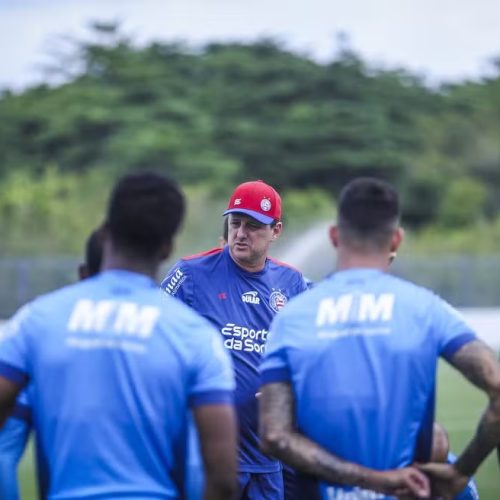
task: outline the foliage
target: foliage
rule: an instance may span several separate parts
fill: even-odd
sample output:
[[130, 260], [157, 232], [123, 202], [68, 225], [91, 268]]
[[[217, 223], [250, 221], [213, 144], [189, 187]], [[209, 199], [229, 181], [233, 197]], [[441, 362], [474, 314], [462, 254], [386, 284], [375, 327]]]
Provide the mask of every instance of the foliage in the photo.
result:
[[[274, 40], [264, 39], [254, 43], [213, 43], [197, 50], [181, 43], [153, 43], [139, 47], [113, 23], [95, 23], [87, 40], [65, 39], [65, 55], [50, 68], [58, 83], [41, 85], [16, 94], [7, 90], [0, 94], [0, 216], [15, 228], [2, 228], [1, 252], [28, 251], [30, 242], [21, 235], [32, 234], [39, 249], [71, 252], [78, 248], [73, 235], [89, 230], [99, 217], [106, 191], [93, 185], [109, 186], [118, 175], [133, 169], [166, 169], [186, 186], [205, 186], [204, 196], [225, 198], [238, 181], [261, 178], [277, 187], [290, 201], [289, 217], [300, 217], [308, 211], [322, 213], [320, 200], [333, 198], [345, 181], [357, 175], [375, 175], [392, 181], [402, 192], [405, 224], [418, 231], [436, 223], [442, 228], [458, 228], [495, 220], [500, 204], [500, 73], [485, 80], [430, 88], [422, 80], [403, 70], [386, 70], [369, 65], [351, 50], [342, 50], [334, 60], [323, 64], [289, 51]], [[297, 190], [310, 189], [302, 198], [293, 199]], [[61, 226], [69, 229], [59, 235]]]
[[64, 252], [80, 255], [86, 236], [102, 222], [108, 183], [102, 173], [94, 170], [86, 174], [70, 173], [61, 174], [54, 166], [50, 166], [35, 177], [27, 171], [18, 170], [8, 174], [0, 185], [0, 254], [7, 255], [49, 254]]
[[462, 229], [475, 223], [480, 221], [481, 217], [484, 212], [484, 208], [486, 196], [486, 189], [484, 185], [475, 179], [467, 178], [460, 178], [451, 181], [446, 191], [440, 207], [438, 222], [446, 227]]

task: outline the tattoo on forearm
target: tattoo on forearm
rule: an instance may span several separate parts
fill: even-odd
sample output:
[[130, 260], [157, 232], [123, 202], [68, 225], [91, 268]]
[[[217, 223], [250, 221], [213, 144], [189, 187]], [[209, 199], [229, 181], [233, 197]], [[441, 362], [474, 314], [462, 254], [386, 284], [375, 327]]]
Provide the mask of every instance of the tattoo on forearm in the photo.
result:
[[480, 341], [474, 341], [460, 348], [451, 360], [451, 364], [456, 368], [470, 381], [475, 385], [486, 392], [489, 398], [489, 403], [480, 421], [475, 435], [455, 464], [459, 471], [469, 476], [473, 474], [481, 463], [500, 441], [500, 365], [492, 351]]
[[261, 406], [260, 423], [265, 451], [285, 461], [294, 467], [329, 482], [337, 482], [350, 485], [354, 484], [364, 487], [370, 487], [369, 479], [372, 471], [356, 464], [341, 459], [325, 450], [315, 443], [299, 433], [294, 431], [294, 401], [290, 385], [282, 383], [268, 384], [263, 389], [260, 402]]

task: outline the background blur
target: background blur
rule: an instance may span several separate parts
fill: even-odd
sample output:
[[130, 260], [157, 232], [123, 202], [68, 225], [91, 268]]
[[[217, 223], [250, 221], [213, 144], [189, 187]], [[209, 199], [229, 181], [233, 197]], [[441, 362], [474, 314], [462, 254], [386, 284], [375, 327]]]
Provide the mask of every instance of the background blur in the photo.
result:
[[[500, 294], [500, 44], [498, 34], [499, 4], [485, 0], [457, 5], [453, 2], [410, 2], [354, 0], [341, 5], [327, 0], [292, 1], [190, 0], [158, 1], [0, 0], [0, 307], [0, 318], [5, 318], [30, 298], [75, 280], [86, 236], [102, 221], [105, 200], [116, 177], [133, 169], [168, 171], [184, 185], [190, 209], [173, 258], [216, 246], [226, 201], [237, 182], [259, 178], [274, 185], [284, 197], [285, 232], [272, 254], [302, 269], [306, 275], [316, 281], [333, 269], [335, 257], [327, 241], [327, 226], [335, 219], [334, 205], [340, 186], [356, 175], [376, 175], [395, 183], [402, 195], [407, 239], [393, 267], [394, 273], [436, 290], [455, 306], [471, 308], [494, 348], [500, 345], [498, 306]], [[491, 463], [480, 478], [482, 498], [496, 500], [500, 494], [499, 470]], [[458, 449], [472, 430], [476, 414], [462, 426], [458, 399], [454, 418], [444, 415], [444, 422], [461, 429]]]

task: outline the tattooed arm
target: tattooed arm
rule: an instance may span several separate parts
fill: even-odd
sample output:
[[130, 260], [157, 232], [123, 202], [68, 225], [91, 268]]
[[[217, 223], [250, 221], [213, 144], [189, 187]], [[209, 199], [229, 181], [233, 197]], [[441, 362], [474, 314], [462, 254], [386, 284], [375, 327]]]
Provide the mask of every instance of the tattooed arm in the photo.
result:
[[451, 359], [451, 364], [456, 368], [470, 381], [488, 395], [489, 402], [481, 419], [475, 435], [462, 454], [457, 460], [456, 467], [462, 474], [472, 476], [482, 462], [500, 441], [500, 365], [491, 349], [480, 341], [474, 341], [462, 347]]
[[444, 492], [457, 491], [476, 470], [483, 461], [500, 442], [500, 364], [497, 360], [492, 350], [478, 339], [463, 346], [450, 358], [450, 363], [464, 375], [468, 380], [487, 394], [489, 401], [485, 411], [482, 416], [475, 434], [461, 455], [452, 466], [438, 466], [430, 464], [420, 468], [433, 477], [435, 486], [438, 492]]
[[291, 386], [286, 383], [271, 383], [263, 386], [260, 398], [260, 429], [261, 447], [263, 451], [278, 458], [297, 469], [327, 482], [335, 482], [359, 487], [387, 494], [394, 494], [398, 492], [410, 492], [417, 496], [424, 497], [428, 496], [430, 492], [427, 480], [419, 471], [411, 467], [389, 471], [377, 471], [342, 459], [330, 453], [311, 440], [295, 431], [293, 426], [294, 404]]

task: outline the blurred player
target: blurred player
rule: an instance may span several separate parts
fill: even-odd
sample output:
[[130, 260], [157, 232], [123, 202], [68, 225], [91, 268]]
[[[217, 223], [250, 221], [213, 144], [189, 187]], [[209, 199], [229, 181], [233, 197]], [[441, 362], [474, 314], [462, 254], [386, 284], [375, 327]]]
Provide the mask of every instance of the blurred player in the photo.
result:
[[20, 311], [9, 324], [0, 351], [0, 417], [4, 420], [12, 408], [17, 394], [27, 380], [31, 381], [33, 413], [40, 446], [49, 470], [49, 498], [141, 498], [178, 499], [186, 443], [186, 413], [192, 407], [200, 438], [206, 477], [204, 499], [232, 499], [236, 489], [236, 439], [235, 420], [231, 401], [233, 386], [230, 363], [217, 333], [205, 320], [180, 303], [159, 294], [153, 279], [161, 262], [169, 255], [174, 237], [184, 214], [184, 199], [176, 184], [161, 175], [144, 173], [125, 176], [116, 185], [111, 196], [103, 232], [103, 253], [102, 272], [95, 277], [39, 298]]
[[85, 251], [84, 262], [78, 266], [78, 275], [80, 280], [82, 280], [94, 276], [100, 272], [103, 251], [102, 244], [102, 237], [100, 228], [93, 231], [88, 238], [85, 245]]
[[[7, 421], [4, 428], [0, 432], [0, 499], [5, 500], [17, 500], [19, 496], [17, 480], [17, 468], [26, 447], [31, 429], [32, 416], [29, 401], [29, 389], [25, 389], [18, 398], [12, 414]], [[94, 230], [89, 236], [85, 245], [85, 260], [78, 267], [78, 273], [80, 280], [96, 275], [100, 269], [102, 257], [102, 246], [98, 230]], [[41, 497], [45, 498], [47, 481], [44, 464], [40, 462], [42, 457], [37, 454], [37, 468], [39, 488]]]
[[225, 218], [224, 216], [223, 226], [223, 230], [222, 234], [219, 238], [219, 246], [223, 248], [227, 243], [228, 241], [228, 227], [229, 221], [227, 215]]
[[[454, 463], [456, 460], [456, 456], [451, 453], [448, 435], [446, 431], [442, 425], [435, 423], [433, 427], [433, 438], [430, 462], [447, 463]], [[479, 500], [479, 494], [475, 482], [472, 478], [465, 488], [453, 498], [455, 500]]]
[[239, 468], [240, 499], [283, 499], [283, 482], [280, 462], [261, 453], [258, 445], [257, 402], [256, 396], [260, 383], [258, 368], [262, 355], [266, 348], [268, 330], [271, 320], [283, 307], [289, 299], [305, 290], [306, 285], [301, 274], [290, 267], [268, 257], [270, 246], [281, 234], [281, 200], [278, 193], [270, 186], [261, 181], [241, 183], [235, 190], [224, 213], [228, 218], [228, 244], [194, 256], [183, 258], [172, 267], [161, 286], [169, 294], [177, 297], [203, 315], [220, 331], [226, 348], [231, 353], [236, 377], [236, 388], [235, 399], [240, 431]]
[[[399, 224], [399, 200], [396, 192], [388, 183], [370, 178], [360, 178], [351, 182], [342, 190], [338, 208], [338, 225], [331, 228], [330, 238], [337, 251], [337, 271], [327, 279], [293, 301], [273, 322], [267, 353], [261, 367], [263, 380], [260, 418], [263, 449], [308, 475], [309, 483], [304, 479], [302, 487], [312, 489], [303, 498], [383, 499], [388, 495], [430, 496], [428, 479], [412, 465], [416, 461], [429, 461], [431, 449], [436, 371], [439, 356], [443, 357], [489, 395], [490, 403], [473, 440], [454, 464], [427, 464], [421, 467], [432, 477], [433, 495], [449, 498], [462, 490], [479, 465], [500, 441], [500, 366], [490, 350], [480, 342], [454, 309], [431, 292], [387, 274], [390, 253], [396, 251], [404, 236]], [[294, 417], [300, 431], [294, 431]]]

